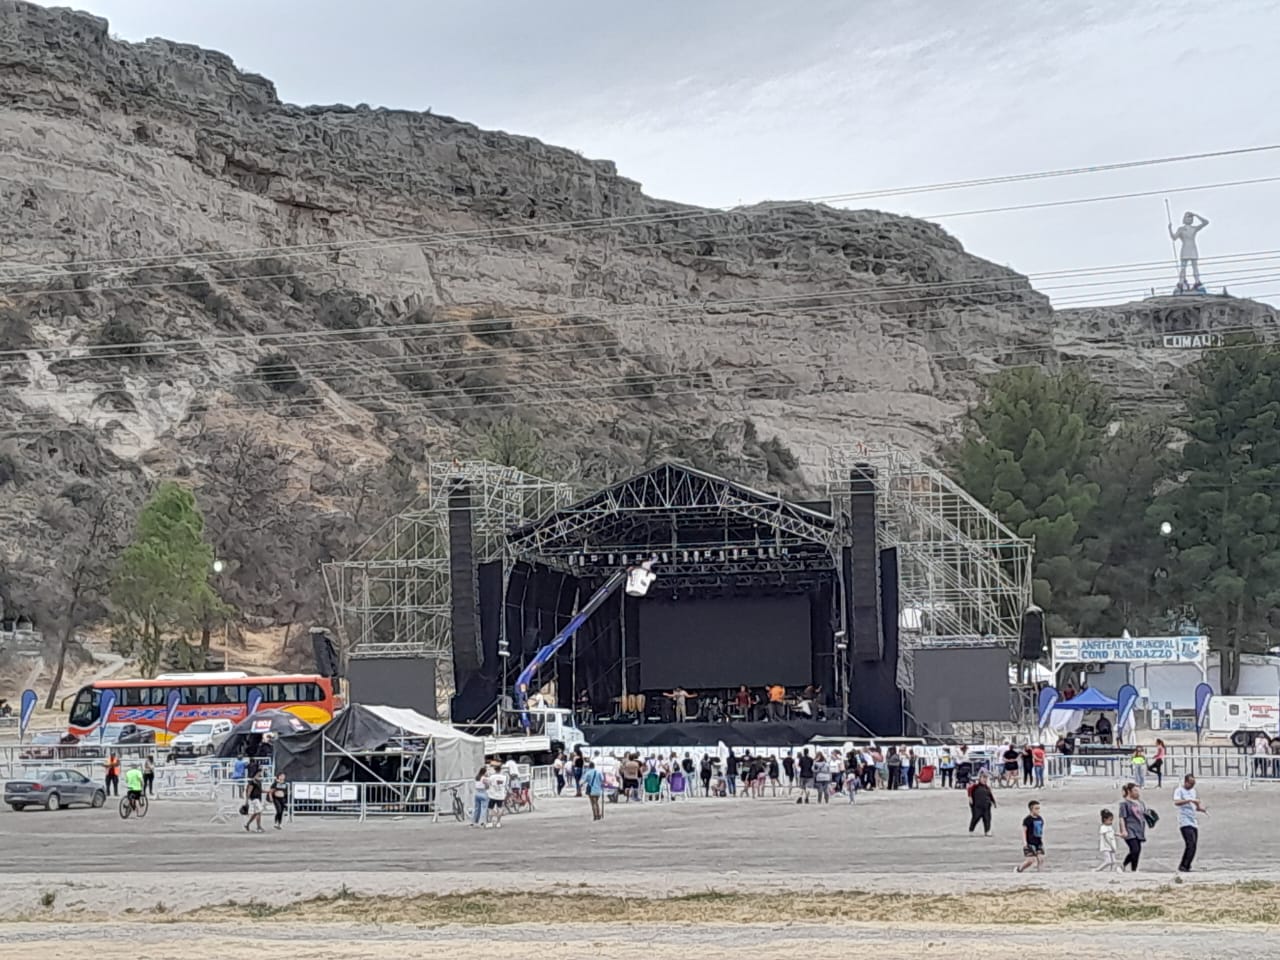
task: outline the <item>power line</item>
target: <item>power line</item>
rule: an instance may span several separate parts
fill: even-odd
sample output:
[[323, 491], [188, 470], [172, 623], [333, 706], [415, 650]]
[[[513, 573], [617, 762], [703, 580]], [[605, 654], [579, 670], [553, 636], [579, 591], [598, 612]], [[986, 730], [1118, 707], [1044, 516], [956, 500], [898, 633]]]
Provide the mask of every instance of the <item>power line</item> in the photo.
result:
[[[141, 356], [162, 356], [178, 348], [201, 348], [238, 344], [280, 347], [302, 339], [336, 339], [355, 344], [357, 334], [371, 334], [369, 342], [381, 342], [400, 331], [413, 331], [425, 337], [441, 338], [474, 331], [478, 324], [548, 320], [632, 318], [655, 312], [665, 316], [699, 311], [717, 315], [731, 308], [785, 303], [793, 301], [819, 302], [849, 308], [950, 300], [961, 294], [994, 296], [1002, 294], [1039, 294], [1030, 284], [1033, 279], [1071, 278], [1092, 274], [1100, 275], [1166, 265], [1164, 261], [1147, 261], [1130, 264], [1068, 269], [1024, 276], [1016, 275], [881, 285], [871, 289], [801, 292], [762, 297], [679, 302], [655, 307], [627, 306], [591, 312], [557, 311], [528, 311], [481, 319], [464, 319], [434, 323], [411, 323], [254, 334], [217, 335], [163, 340], [144, 340], [93, 347], [95, 359], [126, 359]], [[50, 355], [88, 350], [92, 345], [41, 346], [0, 350], [0, 360], [32, 354]], [[1280, 249], [1203, 258], [1201, 263], [1268, 262], [1280, 255]], [[1042, 289], [1079, 289], [1114, 284], [1113, 280], [1046, 287]], [[914, 291], [927, 293], [944, 290], [960, 291], [936, 297], [913, 296]], [[1151, 278], [1137, 277], [1122, 281], [1137, 284]], [[885, 294], [908, 294], [897, 299]], [[248, 281], [265, 277], [244, 277]], [[591, 324], [574, 324], [580, 328]]]
[[[599, 378], [584, 384], [580, 378], [524, 384], [498, 384], [468, 389], [457, 387], [418, 390], [386, 391], [353, 395], [335, 394], [341, 401], [353, 404], [373, 400], [408, 403], [424, 415], [580, 402], [593, 399], [649, 401], [712, 391], [722, 395], [796, 388], [795, 380], [763, 381], [755, 378], [760, 372], [794, 366], [794, 362], [758, 364], [732, 373], [753, 377], [750, 382], [734, 385], [726, 377], [717, 382], [713, 371], [701, 370], [665, 374], [641, 373]], [[326, 405], [323, 398], [311, 396], [291, 398], [272, 398], [223, 404], [222, 409], [270, 413], [285, 410], [281, 415], [290, 419], [339, 418], [344, 414]], [[1051, 337], [1043, 341], [1002, 352], [1002, 356], [1039, 355], [1058, 346]], [[33, 423], [68, 424], [54, 413], [45, 413], [18, 419], [16, 426]], [[1145, 333], [1106, 341], [1117, 346], [1147, 343], [1160, 335]], [[970, 351], [930, 352], [928, 359], [937, 362], [970, 358]], [[453, 404], [426, 405], [412, 401], [455, 398], [460, 391], [469, 399]], [[1097, 356], [1059, 360], [1057, 366], [1098, 363]], [[1206, 331], [1226, 335], [1255, 331], [1250, 325]], [[1256, 342], [1207, 347], [1203, 350], [1234, 349], [1258, 349]], [[637, 388], [644, 388], [642, 395], [608, 395], [605, 391]], [[1040, 361], [1021, 364], [1000, 364], [1001, 370], [1043, 366]], [[384, 412], [363, 408], [349, 413], [372, 417]], [[686, 380], [700, 381], [686, 388], [673, 389]], [[510, 400], [496, 399], [504, 395], [512, 395]], [[669, 389], [653, 389], [661, 383]]]
[[[669, 210], [513, 228], [402, 235], [398, 237], [247, 248], [229, 251], [200, 252], [192, 251], [143, 257], [95, 259], [76, 261], [71, 265], [87, 269], [75, 271], [58, 271], [55, 276], [76, 276], [99, 271], [106, 266], [135, 265], [173, 265], [169, 261], [192, 260], [205, 263], [232, 262], [259, 259], [276, 259], [344, 249], [385, 248], [400, 245], [435, 245], [474, 240], [504, 239], [655, 223], [676, 223], [731, 214], [758, 212], [749, 207], [687, 210]], [[866, 200], [1089, 174], [1280, 150], [1280, 143], [1139, 160], [903, 187], [836, 194], [794, 200], [769, 202], [769, 210], [823, 203], [848, 203]], [[44, 158], [10, 152], [4, 156], [48, 163]], [[19, 276], [14, 282], [27, 282]]]
[[[405, 376], [417, 373], [458, 372], [508, 359], [519, 366], [547, 358], [640, 360], [666, 358], [666, 353], [627, 353], [620, 357], [601, 358], [587, 355], [587, 350], [617, 348], [620, 342], [613, 336], [533, 345], [489, 345], [481, 354], [464, 348], [436, 353], [421, 353], [381, 358], [354, 352], [361, 346], [400, 346], [428, 344], [469, 332], [479, 337], [502, 334], [506, 331], [474, 331], [474, 327], [491, 321], [469, 321], [471, 328], [453, 332], [441, 332], [416, 328], [405, 336], [344, 338], [324, 346], [330, 352], [339, 347], [353, 351], [350, 356], [328, 356], [315, 364], [288, 357], [297, 374], [326, 379], [335, 370], [344, 378], [366, 377], [378, 373]], [[95, 352], [81, 359], [98, 362], [114, 359], [134, 361], [151, 358], [175, 359], [202, 352], [196, 349], [101, 353]], [[114, 376], [97, 378], [96, 383], [124, 382], [141, 380], [166, 381], [174, 378], [171, 370], [129, 370], [113, 371]], [[1275, 266], [1223, 273], [1221, 279], [1249, 283], [1260, 283], [1280, 279], [1280, 270]], [[291, 381], [296, 378], [293, 369], [274, 377], [257, 372], [235, 373], [220, 382], [232, 385], [245, 382]], [[814, 305], [780, 309], [771, 315], [777, 319], [833, 306], [825, 302]], [[954, 293], [931, 298], [911, 297], [901, 301], [881, 300], [876, 305], [953, 299]], [[613, 327], [608, 321], [574, 324], [561, 332]], [[896, 323], [933, 316], [927, 312], [892, 315]], [[1126, 285], [1141, 282], [1142, 278], [1129, 277], [1100, 283]], [[371, 372], [351, 369], [361, 363], [370, 366]], [[662, 319], [666, 311], [659, 308], [650, 319]], [[1068, 284], [1061, 288], [1100, 285], [1093, 281], [1087, 284]], [[294, 344], [299, 350], [319, 345], [314, 343]], [[834, 304], [848, 309], [850, 303]]]

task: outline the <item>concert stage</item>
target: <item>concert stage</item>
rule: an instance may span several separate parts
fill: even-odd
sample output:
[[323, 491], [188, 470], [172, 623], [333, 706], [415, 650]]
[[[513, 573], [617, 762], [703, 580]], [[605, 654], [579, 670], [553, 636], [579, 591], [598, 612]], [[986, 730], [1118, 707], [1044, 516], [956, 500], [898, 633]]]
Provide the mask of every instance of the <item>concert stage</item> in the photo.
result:
[[[461, 467], [455, 480], [444, 479], [437, 498], [448, 521], [451, 632], [455, 684], [451, 713], [454, 723], [491, 722], [495, 710], [519, 712], [524, 697], [533, 695], [591, 718], [590, 731], [606, 744], [658, 725], [685, 739], [670, 703], [676, 690], [690, 691], [687, 728], [697, 726], [696, 739], [737, 737], [804, 742], [806, 721], [753, 725], [768, 688], [781, 687], [789, 708], [816, 686], [820, 713], [862, 736], [892, 737], [907, 733], [908, 712], [927, 724], [961, 720], [958, 701], [944, 685], [944, 704], [908, 703], [919, 658], [923, 693], [931, 675], [916, 651], [975, 647], [1007, 649], [1018, 640], [1022, 614], [1030, 601], [1030, 548], [940, 473], [908, 457], [855, 450], [832, 458], [826, 479], [827, 499], [800, 504], [682, 464], [665, 463], [517, 525], [500, 524], [489, 502], [507, 502], [473, 483]], [[645, 594], [630, 595], [621, 587], [627, 571], [650, 559], [656, 579]], [[745, 707], [735, 693], [744, 685], [750, 693]]]
[[846, 726], [836, 720], [822, 721], [706, 723], [611, 724], [586, 726], [583, 731], [591, 748], [628, 747], [659, 747], [672, 749], [706, 747], [714, 748], [720, 742], [731, 747], [784, 747], [797, 749], [815, 737], [839, 737], [847, 734]]

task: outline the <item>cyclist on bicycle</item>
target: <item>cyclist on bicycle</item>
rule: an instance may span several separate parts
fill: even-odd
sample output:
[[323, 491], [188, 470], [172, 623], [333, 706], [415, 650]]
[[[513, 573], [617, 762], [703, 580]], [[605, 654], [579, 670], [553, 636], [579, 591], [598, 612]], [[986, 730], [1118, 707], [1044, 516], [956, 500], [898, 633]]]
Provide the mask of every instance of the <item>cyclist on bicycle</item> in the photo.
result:
[[127, 793], [127, 799], [131, 807], [136, 810], [141, 801], [144, 787], [144, 778], [142, 772], [135, 763], [126, 771], [125, 778]]

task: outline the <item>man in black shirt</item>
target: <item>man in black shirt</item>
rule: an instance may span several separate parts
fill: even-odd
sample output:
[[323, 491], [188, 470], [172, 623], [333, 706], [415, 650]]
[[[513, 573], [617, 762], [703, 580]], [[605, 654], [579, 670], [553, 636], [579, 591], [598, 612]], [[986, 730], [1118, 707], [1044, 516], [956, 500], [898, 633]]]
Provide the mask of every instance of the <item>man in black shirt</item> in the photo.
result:
[[1016, 787], [1018, 782], [1018, 775], [1020, 752], [1011, 743], [1002, 754], [1003, 764], [1003, 771], [1001, 781], [1002, 785], [1007, 787], [1012, 786]]
[[978, 781], [969, 787], [968, 796], [971, 809], [970, 833], [974, 832], [979, 822], [983, 823], [985, 836], [991, 836], [992, 812], [997, 804], [993, 793], [991, 789], [988, 776], [984, 773], [980, 775]]
[[782, 767], [787, 779], [788, 793], [793, 788], [795, 780], [795, 762], [790, 752], [788, 752], [782, 761]]
[[809, 803], [809, 791], [814, 787], [814, 761], [805, 747], [797, 760], [802, 796], [797, 798], [797, 804], [804, 803]]
[[256, 823], [256, 832], [264, 832], [261, 821], [263, 810], [263, 794], [262, 775], [259, 768], [251, 774], [248, 781], [246, 795], [246, 809], [247, 819], [245, 825], [246, 832], [250, 832]]

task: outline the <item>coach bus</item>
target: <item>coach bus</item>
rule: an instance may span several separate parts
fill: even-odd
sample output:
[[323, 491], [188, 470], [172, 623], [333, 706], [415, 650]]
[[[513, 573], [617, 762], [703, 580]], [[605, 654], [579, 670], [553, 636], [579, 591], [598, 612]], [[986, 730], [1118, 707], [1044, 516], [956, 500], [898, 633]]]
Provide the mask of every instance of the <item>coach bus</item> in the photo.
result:
[[[101, 723], [131, 723], [155, 729], [156, 743], [166, 743], [195, 720], [228, 719], [235, 723], [246, 717], [251, 692], [256, 689], [260, 694], [260, 710], [280, 709], [290, 712], [309, 724], [318, 725], [330, 720], [340, 705], [329, 678], [313, 675], [249, 676], [241, 671], [162, 675], [152, 680], [101, 680], [79, 689], [72, 702], [67, 731], [78, 738], [94, 732]], [[167, 729], [165, 722], [170, 693], [174, 688], [180, 692], [180, 700], [173, 718]], [[101, 717], [101, 697], [105, 690], [114, 690], [115, 698], [108, 717]]]

